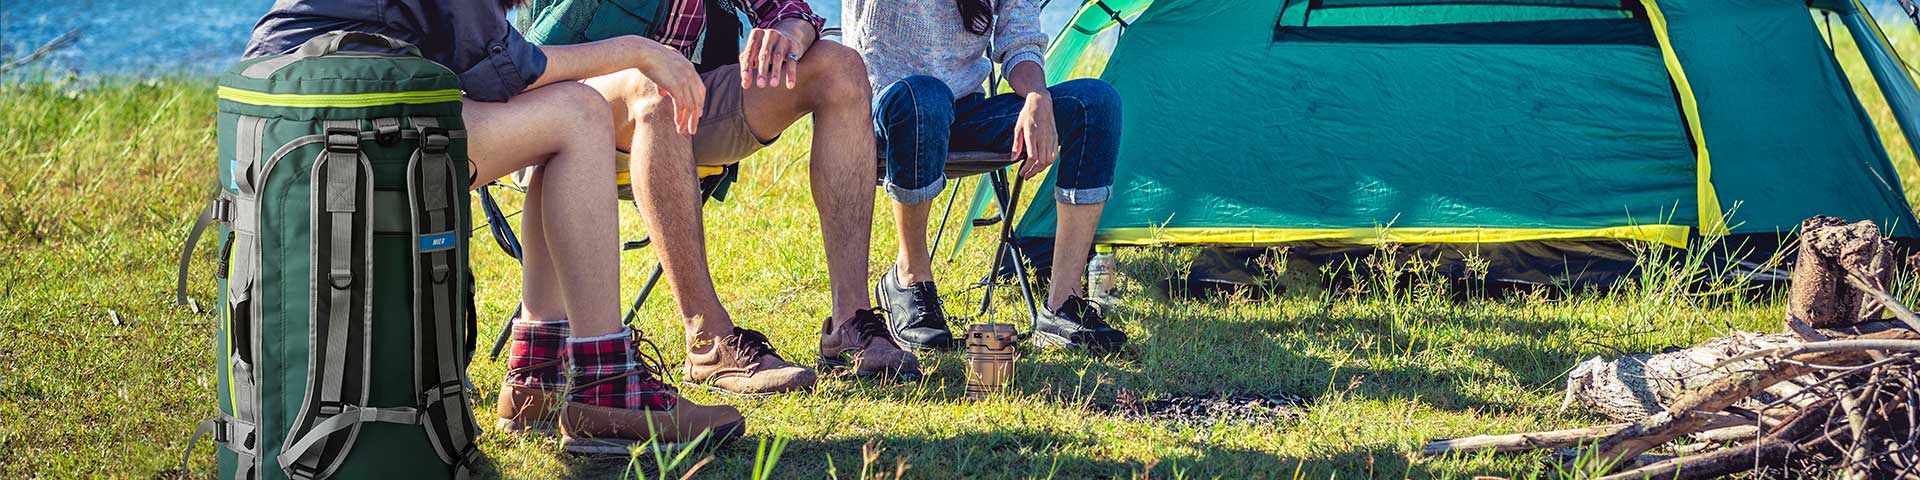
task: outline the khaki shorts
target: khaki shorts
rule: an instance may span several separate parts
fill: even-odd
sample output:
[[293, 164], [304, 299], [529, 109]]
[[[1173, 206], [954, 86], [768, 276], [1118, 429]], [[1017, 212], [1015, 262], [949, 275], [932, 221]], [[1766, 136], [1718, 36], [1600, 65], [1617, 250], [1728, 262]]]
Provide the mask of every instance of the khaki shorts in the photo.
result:
[[[778, 135], [763, 142], [755, 136], [747, 123], [743, 101], [743, 90], [740, 85], [740, 73], [737, 65], [728, 65], [700, 74], [706, 90], [705, 104], [697, 132], [692, 139], [692, 152], [702, 177], [719, 172], [718, 167], [736, 163], [778, 140]], [[616, 169], [620, 195], [624, 199], [631, 198], [629, 165], [630, 153], [616, 151]], [[525, 185], [525, 175], [531, 172], [531, 168], [513, 174], [511, 180], [520, 185]]]
[[[743, 102], [743, 90], [740, 85], [740, 73], [737, 65], [728, 65], [700, 74], [706, 93], [703, 116], [692, 139], [692, 151], [696, 164], [704, 166], [722, 166], [736, 163], [778, 140], [778, 135], [763, 142], [755, 136], [747, 122]], [[623, 152], [618, 155], [618, 171], [626, 172], [629, 154]]]

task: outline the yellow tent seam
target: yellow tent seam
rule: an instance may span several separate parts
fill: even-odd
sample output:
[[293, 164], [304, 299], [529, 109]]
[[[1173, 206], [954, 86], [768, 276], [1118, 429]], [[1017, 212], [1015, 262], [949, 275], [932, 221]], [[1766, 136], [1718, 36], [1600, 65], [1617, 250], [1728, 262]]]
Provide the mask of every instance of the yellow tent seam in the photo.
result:
[[1197, 227], [1153, 228], [1113, 228], [1100, 230], [1096, 237], [1096, 243], [1125, 245], [1212, 244], [1262, 245], [1312, 241], [1328, 241], [1358, 244], [1418, 243], [1498, 243], [1547, 240], [1608, 239], [1631, 240], [1660, 243], [1681, 248], [1686, 248], [1692, 229], [1683, 225], [1642, 225], [1580, 229], [1524, 228], [1429, 227], [1413, 228], [1219, 228]]
[[1666, 65], [1680, 95], [1684, 114], [1696, 146], [1697, 168], [1697, 199], [1699, 211], [1700, 232], [1704, 236], [1722, 236], [1728, 233], [1723, 212], [1720, 207], [1717, 193], [1712, 182], [1710, 157], [1696, 98], [1669, 37], [1666, 20], [1658, 5], [1658, 0], [1640, 0], [1647, 12], [1649, 21], [1660, 46]]

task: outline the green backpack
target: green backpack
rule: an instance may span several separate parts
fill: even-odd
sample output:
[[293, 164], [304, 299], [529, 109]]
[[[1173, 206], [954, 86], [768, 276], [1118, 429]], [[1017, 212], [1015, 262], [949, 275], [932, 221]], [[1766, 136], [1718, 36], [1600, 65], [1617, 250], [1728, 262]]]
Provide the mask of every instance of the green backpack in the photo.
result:
[[[217, 444], [220, 478], [446, 478], [463, 476], [474, 455], [477, 433], [465, 377], [475, 331], [469, 266], [469, 175], [458, 76], [447, 68], [421, 57], [415, 47], [381, 35], [335, 31], [313, 39], [289, 54], [245, 60], [227, 71], [218, 83], [218, 197], [197, 222], [183, 253], [178, 287], [185, 288], [187, 261], [200, 234], [215, 222], [222, 247], [217, 278], [217, 417], [202, 422], [193, 439], [210, 433]], [[373, 45], [411, 55], [339, 51], [347, 43]]]

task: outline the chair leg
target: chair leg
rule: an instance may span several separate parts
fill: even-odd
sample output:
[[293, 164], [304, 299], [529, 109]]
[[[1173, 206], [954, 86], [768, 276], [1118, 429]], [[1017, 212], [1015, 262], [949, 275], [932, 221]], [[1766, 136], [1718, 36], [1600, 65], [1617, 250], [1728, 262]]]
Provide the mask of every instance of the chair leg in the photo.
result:
[[[1016, 221], [1014, 216], [1016, 203], [1026, 178], [1017, 176], [1010, 191], [1006, 196], [1008, 200], [1003, 204], [1000, 242], [1002, 248], [1012, 259], [1018, 283], [1028, 308], [1031, 321], [1037, 321], [1039, 312], [1031, 282], [1028, 275], [1027, 262], [1017, 246], [1014, 231]], [[1004, 172], [1000, 185], [1005, 185]]]
[[510, 337], [512, 327], [514, 322], [518, 319], [521, 308], [521, 304], [517, 304], [509, 313], [492, 346], [489, 356], [490, 360], [498, 360], [503, 349]]
[[632, 326], [637, 319], [637, 313], [642, 307], [661, 278], [664, 272], [663, 264], [656, 264], [649, 277], [635, 297], [630, 308], [626, 313], [622, 321], [623, 325]]
[[954, 203], [958, 196], [958, 188], [953, 188], [949, 194], [947, 203], [940, 218], [937, 230], [929, 249], [929, 253], [930, 257], [937, 258], [939, 247], [942, 242], [953, 207]]

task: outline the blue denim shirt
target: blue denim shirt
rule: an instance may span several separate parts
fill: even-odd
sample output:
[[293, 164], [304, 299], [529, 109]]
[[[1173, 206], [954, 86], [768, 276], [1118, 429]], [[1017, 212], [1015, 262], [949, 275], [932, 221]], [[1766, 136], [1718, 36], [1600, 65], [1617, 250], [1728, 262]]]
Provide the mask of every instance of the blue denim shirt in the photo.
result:
[[545, 54], [512, 29], [506, 18], [506, 11], [498, 0], [276, 0], [272, 9], [256, 24], [245, 57], [282, 54], [293, 50], [309, 39], [335, 30], [347, 30], [383, 34], [418, 46], [426, 57], [459, 73], [466, 98], [490, 102], [505, 101], [524, 90], [544, 73], [547, 60]]

